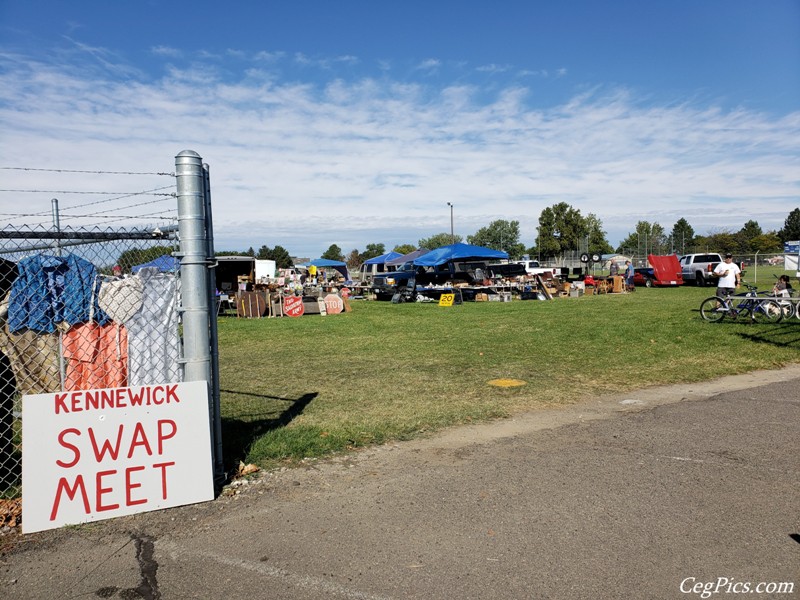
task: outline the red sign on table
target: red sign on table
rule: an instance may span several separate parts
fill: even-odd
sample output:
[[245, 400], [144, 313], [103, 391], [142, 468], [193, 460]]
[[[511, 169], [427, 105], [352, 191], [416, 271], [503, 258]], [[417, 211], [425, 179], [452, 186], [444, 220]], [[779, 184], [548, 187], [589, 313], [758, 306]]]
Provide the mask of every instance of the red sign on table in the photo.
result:
[[291, 317], [298, 317], [304, 314], [303, 298], [299, 296], [288, 296], [284, 298], [284, 314]]

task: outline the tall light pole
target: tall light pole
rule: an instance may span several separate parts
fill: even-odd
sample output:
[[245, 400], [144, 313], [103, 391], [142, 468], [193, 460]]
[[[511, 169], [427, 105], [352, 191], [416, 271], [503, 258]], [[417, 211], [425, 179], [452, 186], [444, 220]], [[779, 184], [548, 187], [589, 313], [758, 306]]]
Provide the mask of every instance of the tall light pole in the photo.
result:
[[454, 206], [451, 202], [447, 202], [447, 204], [450, 208], [451, 231], [451, 244], [455, 244], [454, 230], [453, 211], [453, 206]]

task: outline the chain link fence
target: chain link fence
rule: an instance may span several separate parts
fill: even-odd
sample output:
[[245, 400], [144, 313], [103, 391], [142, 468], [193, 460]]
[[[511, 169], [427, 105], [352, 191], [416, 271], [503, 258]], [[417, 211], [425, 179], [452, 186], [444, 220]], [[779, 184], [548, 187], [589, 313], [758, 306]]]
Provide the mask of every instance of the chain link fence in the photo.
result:
[[172, 255], [178, 248], [175, 228], [114, 230], [97, 228], [79, 228], [56, 231], [41, 227], [0, 229], [0, 498], [14, 498], [21, 494], [21, 400], [23, 395], [165, 383], [182, 381], [181, 351], [179, 262]]
[[[225, 482], [222, 457], [215, 314], [209, 310], [214, 298], [214, 253], [208, 168], [197, 153], [187, 150], [175, 156], [175, 173], [60, 169], [0, 166], [6, 185], [1, 191], [21, 198], [5, 204], [7, 224], [0, 229], [0, 526], [17, 525], [22, 487], [22, 442], [35, 448], [38, 440], [22, 439], [22, 396], [97, 389], [98, 403], [109, 389], [192, 381], [207, 381], [209, 394], [209, 417], [215, 485]], [[153, 177], [174, 179], [170, 184], [153, 186]], [[43, 208], [48, 199], [53, 212]], [[53, 194], [69, 198], [62, 203]]]

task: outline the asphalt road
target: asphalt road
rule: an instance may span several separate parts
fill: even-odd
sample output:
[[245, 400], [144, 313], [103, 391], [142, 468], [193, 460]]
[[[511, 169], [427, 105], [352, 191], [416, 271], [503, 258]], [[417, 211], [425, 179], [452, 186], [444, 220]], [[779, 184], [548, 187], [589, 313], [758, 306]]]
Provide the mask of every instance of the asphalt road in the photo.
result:
[[0, 595], [5, 598], [179, 598], [354, 599], [701, 598], [706, 585], [717, 586], [710, 598], [798, 598], [800, 594], [800, 373], [799, 365], [779, 371], [738, 376], [709, 383], [658, 388], [530, 414], [486, 425], [457, 428], [428, 439], [379, 447], [330, 460], [309, 462], [306, 467], [267, 474], [212, 502], [56, 531], [0, 539], [6, 550], [0, 565]]

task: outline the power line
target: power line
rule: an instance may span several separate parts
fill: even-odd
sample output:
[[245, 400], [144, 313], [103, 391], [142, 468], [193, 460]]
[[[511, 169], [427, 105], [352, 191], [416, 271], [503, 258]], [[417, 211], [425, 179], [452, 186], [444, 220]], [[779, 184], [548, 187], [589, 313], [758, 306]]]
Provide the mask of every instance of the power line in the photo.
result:
[[96, 174], [129, 175], [151, 175], [175, 177], [175, 173], [167, 172], [138, 172], [116, 171], [104, 171], [57, 169], [34, 168], [16, 167], [0, 167], [0, 170], [38, 171], [42, 172], [71, 173]]

